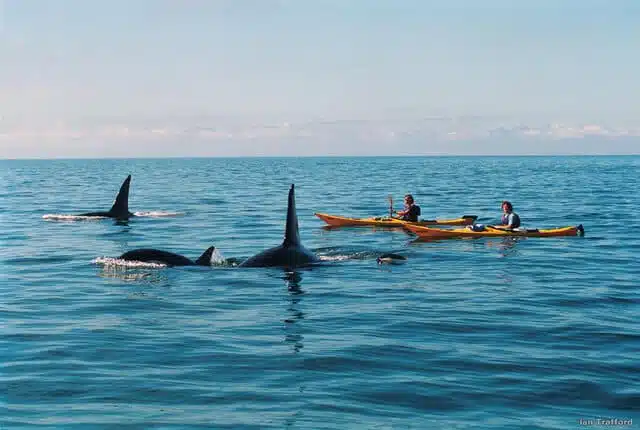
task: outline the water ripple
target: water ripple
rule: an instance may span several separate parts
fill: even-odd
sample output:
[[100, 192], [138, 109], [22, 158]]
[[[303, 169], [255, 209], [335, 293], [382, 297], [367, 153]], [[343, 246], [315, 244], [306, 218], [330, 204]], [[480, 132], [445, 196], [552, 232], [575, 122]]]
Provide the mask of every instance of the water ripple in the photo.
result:
[[[577, 428], [580, 419], [611, 418], [640, 420], [639, 336], [636, 323], [640, 308], [638, 251], [640, 247], [639, 157], [418, 157], [414, 158], [321, 158], [2, 161], [1, 179], [13, 187], [2, 195], [7, 209], [0, 218], [4, 234], [0, 257], [0, 350], [2, 354], [0, 428], [314, 428], [467, 428]], [[414, 236], [398, 229], [325, 229], [314, 211], [366, 217], [388, 213], [387, 194], [399, 200], [407, 192], [413, 193], [427, 218], [453, 218], [465, 213], [477, 214], [482, 223], [496, 222], [502, 199], [510, 199], [527, 226], [550, 227], [583, 223], [586, 237], [414, 241]], [[224, 258], [241, 259], [281, 242], [289, 183], [295, 183], [302, 242], [321, 256], [322, 265], [292, 273], [277, 269], [249, 270], [222, 264]], [[162, 265], [119, 261], [116, 256], [135, 248], [167, 249], [193, 258], [214, 244], [218, 266], [169, 268]], [[130, 206], [143, 216], [125, 223], [89, 222], [65, 214], [109, 206], [120, 177], [132, 173]], [[375, 257], [390, 251], [408, 257], [404, 265], [378, 265]]]

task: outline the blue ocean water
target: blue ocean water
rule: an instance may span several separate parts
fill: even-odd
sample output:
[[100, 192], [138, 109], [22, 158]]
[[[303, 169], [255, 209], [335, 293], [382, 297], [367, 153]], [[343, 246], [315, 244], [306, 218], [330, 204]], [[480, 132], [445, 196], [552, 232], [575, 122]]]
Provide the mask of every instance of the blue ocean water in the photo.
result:
[[[620, 419], [637, 428], [640, 422], [640, 291], [639, 156], [614, 157], [234, 158], [230, 159], [1, 160], [0, 358], [0, 429], [45, 428], [302, 428], [307, 429], [390, 428], [582, 428], [581, 420]], [[511, 199], [525, 226], [538, 228], [584, 224], [585, 237], [449, 240], [423, 243], [401, 230], [366, 228], [325, 229], [313, 212], [359, 216], [386, 215], [390, 193], [399, 204], [407, 191], [414, 194], [425, 218], [452, 218], [475, 213], [481, 222], [496, 222], [502, 199]], [[288, 187], [294, 182], [302, 242], [327, 261], [321, 266], [289, 273], [276, 269], [119, 267], [98, 262], [135, 248], [154, 247], [196, 258], [212, 244], [226, 257], [244, 258], [282, 241]], [[123, 224], [107, 219], [88, 221], [55, 216], [109, 209], [122, 180], [132, 173], [130, 210], [144, 215]], [[396, 252], [408, 257], [404, 265], [378, 265], [374, 258], [382, 252]]]

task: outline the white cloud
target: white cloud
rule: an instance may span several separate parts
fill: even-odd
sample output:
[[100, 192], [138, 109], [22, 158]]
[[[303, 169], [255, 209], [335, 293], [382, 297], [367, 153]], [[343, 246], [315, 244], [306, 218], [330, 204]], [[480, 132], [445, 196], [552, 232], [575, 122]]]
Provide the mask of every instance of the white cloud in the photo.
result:
[[[597, 124], [578, 125], [557, 123], [528, 126], [518, 122], [495, 127], [477, 120], [433, 121], [423, 119], [405, 120], [328, 120], [300, 122], [283, 120], [264, 123], [253, 121], [229, 121], [219, 118], [189, 118], [124, 120], [118, 119], [93, 120], [82, 123], [53, 122], [48, 125], [5, 119], [0, 120], [0, 149], [4, 157], [11, 158], [31, 157], [178, 156], [259, 155], [380, 155], [401, 152], [409, 154], [442, 153], [467, 153], [471, 150], [482, 153], [485, 148], [491, 148], [490, 153], [500, 153], [500, 141], [504, 154], [513, 150], [513, 141], [520, 148], [530, 147], [534, 154], [540, 139], [561, 140], [600, 136], [607, 139], [640, 137], [640, 128], [619, 129]], [[470, 141], [481, 142], [472, 146], [455, 146]], [[602, 152], [608, 150], [608, 144], [602, 144]], [[390, 141], [397, 143], [390, 148]]]

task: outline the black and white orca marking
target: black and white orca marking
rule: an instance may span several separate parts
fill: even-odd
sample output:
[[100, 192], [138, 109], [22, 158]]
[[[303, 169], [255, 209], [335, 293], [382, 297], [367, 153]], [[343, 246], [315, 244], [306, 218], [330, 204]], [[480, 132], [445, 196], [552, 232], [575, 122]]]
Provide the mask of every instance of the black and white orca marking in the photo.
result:
[[117, 258], [127, 261], [136, 261], [150, 263], [164, 264], [168, 266], [189, 266], [194, 265], [207, 266], [211, 266], [211, 257], [216, 247], [211, 246], [195, 261], [193, 261], [188, 258], [181, 255], [166, 251], [154, 249], [138, 249], [126, 252]]

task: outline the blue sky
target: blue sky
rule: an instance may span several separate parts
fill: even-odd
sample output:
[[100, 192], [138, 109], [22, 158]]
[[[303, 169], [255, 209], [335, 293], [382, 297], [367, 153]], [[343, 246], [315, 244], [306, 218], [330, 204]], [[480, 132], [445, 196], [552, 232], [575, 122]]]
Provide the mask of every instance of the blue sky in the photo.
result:
[[0, 114], [5, 122], [25, 124], [57, 121], [81, 123], [96, 118], [117, 118], [121, 121], [210, 115], [238, 118], [300, 120], [398, 117], [408, 112], [414, 115], [449, 115], [508, 116], [525, 122], [531, 119], [632, 125], [640, 116], [640, 27], [640, 2], [632, 0], [442, 1], [414, 0], [182, 0], [88, 1], [0, 0]]

